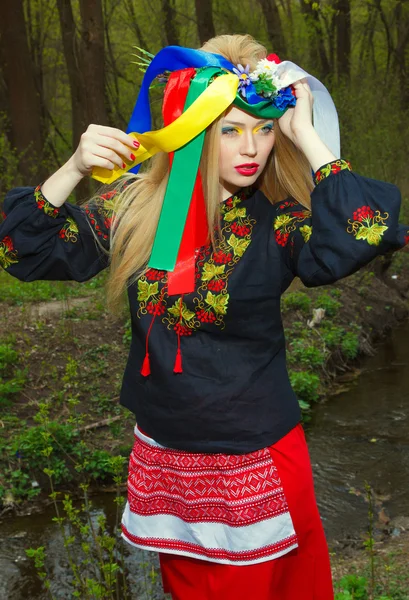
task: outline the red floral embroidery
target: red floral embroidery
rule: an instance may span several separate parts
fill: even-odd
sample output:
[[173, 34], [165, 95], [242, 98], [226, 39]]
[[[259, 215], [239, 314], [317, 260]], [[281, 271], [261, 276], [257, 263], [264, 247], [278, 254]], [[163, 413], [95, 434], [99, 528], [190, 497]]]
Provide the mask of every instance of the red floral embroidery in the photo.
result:
[[215, 263], [226, 264], [231, 261], [232, 257], [232, 253], [226, 254], [222, 251], [218, 251], [213, 254], [213, 259]]
[[216, 315], [212, 312], [210, 307], [206, 309], [201, 309], [196, 311], [196, 315], [200, 322], [203, 323], [212, 323], [216, 321]]
[[78, 227], [76, 223], [72, 217], [68, 217], [63, 227], [59, 232], [59, 237], [65, 241], [74, 243], [78, 241], [78, 236], [79, 232]]
[[101, 198], [104, 200], [109, 200], [116, 196], [116, 191], [114, 190], [100, 195], [100, 199]]
[[50, 217], [56, 218], [60, 212], [59, 208], [53, 206], [46, 200], [42, 194], [40, 185], [34, 190], [34, 195], [37, 205], [37, 207]]
[[289, 234], [299, 228], [305, 242], [307, 242], [311, 234], [312, 230], [311, 226], [306, 225], [299, 227], [300, 223], [311, 218], [311, 211], [306, 209], [301, 211], [289, 211], [278, 215], [274, 220], [274, 225], [275, 239], [280, 246], [285, 247], [289, 240]]
[[386, 223], [389, 217], [389, 215], [386, 211], [382, 216], [379, 210], [374, 211], [370, 206], [362, 206], [353, 213], [353, 219], [348, 219], [348, 223], [347, 232], [352, 234], [356, 240], [366, 241], [370, 245], [378, 246], [382, 240], [383, 235], [388, 229]]
[[283, 233], [279, 230], [278, 230], [276, 231], [275, 232], [275, 238], [277, 242], [280, 246], [285, 247], [288, 241], [289, 235], [289, 233]]
[[299, 203], [296, 201], [285, 201], [279, 205], [279, 208], [282, 210], [288, 207], [292, 207], [297, 205]]
[[241, 237], [247, 236], [250, 231], [250, 228], [244, 225], [241, 225], [237, 223], [233, 223], [231, 227], [231, 230], [237, 235]]
[[209, 290], [219, 292], [225, 287], [226, 283], [222, 280], [218, 279], [210, 280], [207, 286]]
[[162, 315], [165, 311], [165, 307], [163, 303], [159, 301], [157, 302], [150, 301], [147, 305], [146, 308], [147, 312], [148, 312], [153, 315], [159, 316]]
[[[114, 199], [118, 191], [114, 190], [109, 192], [108, 192], [101, 195], [90, 204], [84, 205], [85, 211], [89, 218], [91, 224], [94, 228], [98, 236], [105, 240], [105, 241], [109, 239], [109, 231], [112, 227], [114, 223]], [[101, 227], [97, 220], [97, 215], [101, 216], [105, 231], [101, 229]]]
[[374, 216], [374, 211], [368, 206], [363, 206], [359, 208], [353, 213], [353, 220], [355, 221], [359, 221], [361, 222], [368, 219], [372, 219]]
[[159, 281], [167, 274], [165, 273], [167, 272], [154, 269], [151, 268], [146, 271], [145, 275], [148, 280], [153, 281]]
[[332, 174], [335, 174], [343, 170], [347, 170], [352, 171], [351, 163], [347, 160], [339, 159], [340, 160], [333, 161], [323, 166], [315, 173], [314, 178], [314, 183], [317, 185], [319, 182], [328, 177]]
[[174, 330], [178, 335], [183, 336], [188, 336], [192, 335], [193, 332], [189, 328], [185, 326], [180, 323], [178, 323], [174, 326]]
[[235, 266], [243, 255], [250, 243], [252, 228], [256, 222], [247, 215], [247, 209], [240, 203], [248, 196], [244, 194], [240, 197], [234, 196], [226, 201], [221, 208], [222, 221], [221, 236], [217, 249], [213, 252], [210, 244], [197, 250], [195, 265], [196, 290], [191, 294], [181, 297], [169, 297], [166, 290], [167, 278], [167, 272], [150, 268], [138, 281], [138, 297], [139, 305], [138, 316], [148, 314], [162, 316], [162, 322], [166, 323], [168, 328], [173, 330], [180, 335], [189, 335], [204, 324], [213, 324], [224, 327], [224, 316], [227, 312], [229, 298], [228, 289], [228, 279]]
[[14, 250], [14, 248], [12, 240], [10, 236], [5, 236], [7, 237], [3, 238], [2, 242], [5, 246], [7, 250], [8, 251], [10, 252]]
[[10, 265], [18, 262], [17, 252], [14, 248], [13, 242], [10, 236], [5, 236], [0, 242], [0, 266], [5, 269], [9, 267]]

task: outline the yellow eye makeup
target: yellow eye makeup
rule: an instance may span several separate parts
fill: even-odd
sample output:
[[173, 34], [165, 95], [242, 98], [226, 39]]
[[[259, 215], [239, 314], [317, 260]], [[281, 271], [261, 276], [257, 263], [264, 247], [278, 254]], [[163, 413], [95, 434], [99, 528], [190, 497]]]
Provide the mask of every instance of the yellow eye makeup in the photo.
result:
[[254, 129], [253, 128], [253, 133], [257, 133], [260, 131], [267, 134], [274, 129], [274, 124], [272, 123], [265, 123], [258, 126]]
[[238, 127], [226, 126], [222, 128], [221, 133], [227, 135], [236, 133], [240, 135], [244, 132], [243, 131], [241, 128]]

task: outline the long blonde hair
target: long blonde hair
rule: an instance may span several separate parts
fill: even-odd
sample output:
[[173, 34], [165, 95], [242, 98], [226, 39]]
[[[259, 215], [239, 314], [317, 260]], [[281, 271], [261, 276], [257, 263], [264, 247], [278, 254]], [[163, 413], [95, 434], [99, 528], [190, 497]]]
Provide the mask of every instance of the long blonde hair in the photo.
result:
[[[113, 313], [120, 313], [124, 305], [126, 288], [133, 283], [146, 271], [162, 206], [169, 173], [168, 154], [160, 153], [152, 158], [147, 170], [135, 178], [123, 177], [117, 188], [119, 192], [114, 199], [114, 211], [115, 217], [110, 236], [110, 271], [107, 282], [107, 306]], [[273, 204], [290, 196], [305, 206], [310, 207], [310, 194], [313, 188], [311, 169], [305, 157], [276, 125], [274, 147], [263, 172], [256, 184]], [[221, 191], [218, 172], [220, 137], [220, 122], [224, 115], [222, 115], [207, 129], [200, 166], [203, 184], [211, 242], [215, 244], [219, 228]], [[267, 56], [266, 48], [249, 35], [221, 35], [210, 39], [200, 49], [213, 53], [221, 54], [233, 64], [249, 64], [252, 71], [255, 67], [257, 62]]]

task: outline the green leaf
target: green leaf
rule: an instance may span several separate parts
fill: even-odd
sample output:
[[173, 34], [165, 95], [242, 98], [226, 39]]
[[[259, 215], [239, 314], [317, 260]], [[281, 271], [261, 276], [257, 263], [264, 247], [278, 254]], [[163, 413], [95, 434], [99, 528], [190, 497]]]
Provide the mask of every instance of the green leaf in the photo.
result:
[[226, 213], [224, 217], [225, 222], [226, 221], [231, 222], [238, 218], [244, 218], [246, 215], [246, 208], [233, 208], [233, 209]]
[[357, 240], [363, 239], [361, 240], [366, 240], [366, 239], [368, 235], [368, 228], [362, 225], [359, 230], [355, 237], [356, 237]]
[[379, 245], [380, 242], [384, 233], [388, 228], [387, 226], [383, 226], [376, 224], [374, 224], [369, 230], [367, 238], [367, 242], [371, 245]]
[[237, 256], [242, 257], [245, 251], [249, 245], [250, 244], [250, 240], [240, 239], [233, 234], [232, 234], [228, 240], [227, 241], [229, 245], [233, 248], [234, 255]]
[[158, 282], [151, 284], [146, 281], [138, 280], [138, 300], [145, 302], [153, 295], [158, 294]]
[[[195, 317], [195, 313], [191, 311], [187, 308], [186, 303], [182, 303], [182, 319], [186, 321], [188, 321]], [[175, 302], [175, 303], [172, 307], [168, 308], [168, 312], [174, 316], [178, 318], [180, 317], [180, 299]]]
[[205, 263], [201, 279], [203, 280], [201, 281], [209, 281], [215, 277], [216, 276], [223, 274], [225, 271], [225, 265], [218, 266], [213, 264]]
[[205, 301], [212, 307], [217, 314], [226, 314], [229, 298], [229, 294], [224, 294], [214, 295], [212, 292], [208, 291]]
[[188, 321], [195, 317], [195, 313], [189, 310], [185, 304], [186, 303], [183, 303], [182, 310], [182, 316], [185, 321]]
[[294, 217], [290, 217], [289, 215], [285, 214], [281, 215], [279, 215], [274, 221], [274, 230], [281, 229], [279, 228], [284, 227], [292, 221], [294, 220]]
[[308, 242], [312, 234], [312, 226], [305, 225], [301, 227], [300, 226], [300, 231], [303, 237], [305, 243]]
[[310, 410], [310, 408], [311, 408], [309, 403], [303, 400], [299, 399], [298, 400], [299, 405], [302, 410]]

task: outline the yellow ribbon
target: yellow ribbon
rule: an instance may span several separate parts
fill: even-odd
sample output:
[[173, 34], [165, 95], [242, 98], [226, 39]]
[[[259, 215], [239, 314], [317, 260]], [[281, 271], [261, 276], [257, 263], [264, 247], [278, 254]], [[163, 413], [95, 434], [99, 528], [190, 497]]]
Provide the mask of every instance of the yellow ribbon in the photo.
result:
[[237, 76], [232, 74], [226, 74], [216, 78], [197, 99], [181, 116], [166, 127], [161, 129], [140, 134], [136, 133], [128, 134], [139, 141], [140, 147], [135, 152], [135, 160], [122, 169], [117, 166], [112, 170], [94, 166], [92, 173], [93, 178], [105, 184], [112, 183], [134, 166], [139, 164], [161, 151], [169, 153], [182, 147], [203, 131], [227, 108], [232, 104], [236, 96], [239, 80]]

